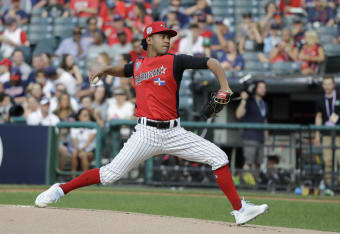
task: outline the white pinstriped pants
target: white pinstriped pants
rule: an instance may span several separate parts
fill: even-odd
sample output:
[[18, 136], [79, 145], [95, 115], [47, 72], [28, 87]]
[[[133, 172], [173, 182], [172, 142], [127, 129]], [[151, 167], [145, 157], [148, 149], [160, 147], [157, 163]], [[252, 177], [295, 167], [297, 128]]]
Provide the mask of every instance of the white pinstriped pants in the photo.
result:
[[120, 179], [121, 177], [139, 164], [155, 155], [166, 154], [177, 156], [183, 159], [190, 161], [207, 164], [211, 166], [213, 171], [229, 163], [226, 153], [209, 141], [179, 126], [167, 129], [160, 129], [140, 124], [135, 125], [135, 131], [115, 158], [108, 164], [100, 168], [100, 180], [103, 185], [106, 185], [114, 182]]

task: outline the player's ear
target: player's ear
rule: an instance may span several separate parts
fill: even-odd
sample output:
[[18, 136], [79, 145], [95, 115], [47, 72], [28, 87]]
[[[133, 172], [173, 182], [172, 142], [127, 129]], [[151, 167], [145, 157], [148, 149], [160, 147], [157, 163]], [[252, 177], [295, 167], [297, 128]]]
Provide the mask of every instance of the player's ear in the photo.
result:
[[148, 37], [147, 36], [146, 41], [147, 45], [151, 45], [151, 40], [152, 42], [153, 35], [152, 35]]

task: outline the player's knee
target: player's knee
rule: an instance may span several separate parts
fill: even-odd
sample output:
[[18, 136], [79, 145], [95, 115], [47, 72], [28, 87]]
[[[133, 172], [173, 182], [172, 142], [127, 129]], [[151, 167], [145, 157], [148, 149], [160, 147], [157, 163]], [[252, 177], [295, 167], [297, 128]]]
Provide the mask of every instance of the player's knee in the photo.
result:
[[213, 157], [212, 164], [211, 166], [213, 170], [215, 170], [229, 163], [228, 157], [226, 153], [224, 151], [220, 150], [217, 153], [216, 151], [216, 155], [217, 156]]
[[107, 165], [100, 168], [100, 180], [103, 185], [108, 185], [113, 183], [121, 178], [124, 174], [121, 170], [115, 170], [114, 168], [110, 167], [110, 164]]

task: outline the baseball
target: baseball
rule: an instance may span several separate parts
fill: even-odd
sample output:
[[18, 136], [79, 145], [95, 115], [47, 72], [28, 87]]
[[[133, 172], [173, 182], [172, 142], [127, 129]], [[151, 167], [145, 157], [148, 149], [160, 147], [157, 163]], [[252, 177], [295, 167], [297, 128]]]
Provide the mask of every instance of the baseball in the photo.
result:
[[91, 80], [91, 84], [97, 84], [100, 80], [98, 76], [95, 77], [95, 78]]

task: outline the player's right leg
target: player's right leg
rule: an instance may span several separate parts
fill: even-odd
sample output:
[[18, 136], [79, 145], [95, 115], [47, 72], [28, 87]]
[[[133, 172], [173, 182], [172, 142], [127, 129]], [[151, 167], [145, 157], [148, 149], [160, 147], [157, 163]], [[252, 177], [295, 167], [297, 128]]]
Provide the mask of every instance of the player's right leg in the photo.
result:
[[135, 131], [119, 153], [110, 163], [100, 168], [92, 169], [82, 174], [78, 177], [65, 184], [55, 184], [36, 198], [35, 205], [38, 207], [45, 207], [49, 204], [56, 202], [67, 193], [75, 189], [82, 187], [101, 183], [105, 185], [112, 183], [118, 180], [129, 171], [140, 163], [153, 156], [153, 155], [160, 154], [162, 142], [157, 135], [157, 131], [150, 131], [149, 127], [138, 124]]
[[165, 153], [177, 156], [187, 160], [207, 164], [211, 166], [216, 177], [216, 181], [229, 200], [234, 210], [232, 213], [234, 216], [237, 224], [241, 225], [264, 213], [268, 208], [267, 204], [259, 205], [254, 205], [245, 201], [240, 199], [235, 187], [230, 173], [228, 164], [229, 162], [227, 155], [221, 149], [211, 142], [195, 134], [180, 127], [178, 127], [168, 134], [168, 139], [163, 146]]

